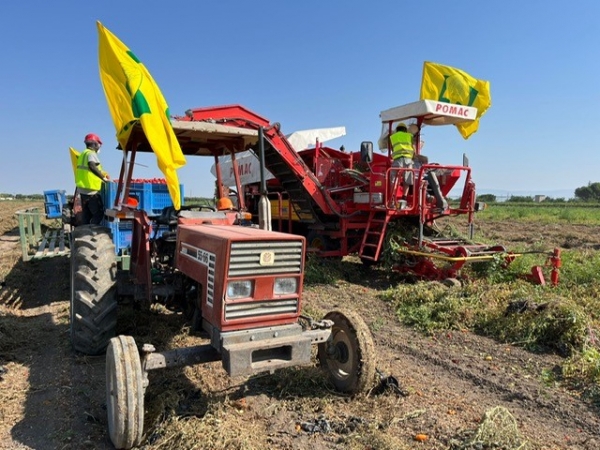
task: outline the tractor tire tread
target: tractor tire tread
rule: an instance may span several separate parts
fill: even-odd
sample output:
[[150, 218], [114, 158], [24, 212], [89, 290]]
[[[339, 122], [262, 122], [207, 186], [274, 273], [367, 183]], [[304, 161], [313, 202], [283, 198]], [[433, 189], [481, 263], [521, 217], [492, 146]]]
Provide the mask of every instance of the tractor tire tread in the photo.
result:
[[109, 229], [98, 226], [83, 226], [75, 228], [73, 235], [71, 270], [72, 270], [71, 327], [71, 337], [73, 348], [77, 351], [90, 355], [98, 355], [104, 351], [110, 339], [115, 336], [117, 308], [116, 285], [116, 257]]

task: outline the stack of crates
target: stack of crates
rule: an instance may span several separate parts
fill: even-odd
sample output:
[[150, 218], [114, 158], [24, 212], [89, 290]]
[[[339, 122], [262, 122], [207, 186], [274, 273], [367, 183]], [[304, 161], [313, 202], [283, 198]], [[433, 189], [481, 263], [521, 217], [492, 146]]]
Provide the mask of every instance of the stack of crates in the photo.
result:
[[[164, 208], [172, 205], [170, 195], [166, 184], [156, 183], [130, 183], [129, 197], [137, 198], [138, 204], [137, 208], [145, 211], [149, 217], [154, 217], [159, 216]], [[118, 184], [114, 182], [103, 183], [102, 192], [102, 198], [106, 209], [110, 208], [114, 205]], [[180, 184], [180, 194], [183, 205], [184, 193], [184, 189], [182, 184]]]
[[66, 202], [66, 192], [63, 190], [52, 190], [48, 191], [44, 191], [44, 196], [46, 217], [49, 219], [54, 219], [61, 218], [62, 214], [62, 209]]
[[[151, 220], [159, 216], [165, 207], [172, 206], [172, 202], [166, 184], [150, 183], [134, 183], [130, 184], [129, 197], [137, 198], [138, 204], [137, 208], [145, 211]], [[106, 219], [101, 224], [110, 229], [112, 234], [116, 255], [128, 254], [130, 252], [133, 230], [133, 224], [131, 220], [115, 220], [111, 222]], [[104, 183], [101, 193], [105, 208], [112, 208], [114, 204], [118, 184], [115, 182]], [[180, 192], [182, 204], [184, 197], [184, 190], [183, 185], [180, 185]], [[168, 227], [162, 226], [159, 230], [157, 236], [168, 230]], [[152, 226], [151, 237], [153, 237], [157, 224], [153, 221]]]

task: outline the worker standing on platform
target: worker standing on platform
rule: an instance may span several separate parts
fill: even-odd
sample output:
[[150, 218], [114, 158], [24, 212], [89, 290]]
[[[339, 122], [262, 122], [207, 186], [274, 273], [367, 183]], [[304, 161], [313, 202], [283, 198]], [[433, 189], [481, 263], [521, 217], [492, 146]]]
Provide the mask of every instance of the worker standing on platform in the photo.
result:
[[414, 154], [413, 139], [413, 135], [407, 131], [407, 126], [403, 123], [399, 123], [396, 127], [396, 131], [390, 137], [390, 141], [392, 148], [392, 168], [406, 169], [404, 170], [394, 171], [392, 177], [392, 184], [395, 185], [397, 173], [400, 171], [403, 172], [403, 180], [402, 199], [406, 199], [406, 197], [409, 186], [413, 185], [413, 160]]
[[83, 214], [83, 224], [100, 224], [104, 216], [104, 206], [100, 191], [103, 183], [110, 181], [109, 175], [103, 170], [98, 157], [102, 143], [101, 139], [95, 134], [91, 133], [85, 136], [84, 141], [86, 149], [78, 155], [76, 174], [75, 178], [77, 189], [81, 198]]

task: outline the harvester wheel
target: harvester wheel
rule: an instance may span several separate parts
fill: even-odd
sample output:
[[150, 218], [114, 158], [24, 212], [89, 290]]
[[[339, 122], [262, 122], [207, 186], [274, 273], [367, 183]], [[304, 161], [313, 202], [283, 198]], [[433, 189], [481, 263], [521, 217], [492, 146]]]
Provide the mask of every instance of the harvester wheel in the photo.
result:
[[307, 247], [316, 249], [320, 251], [324, 251], [327, 250], [327, 237], [321, 234], [315, 230], [311, 230], [307, 236]]
[[[307, 240], [307, 247], [318, 250], [319, 252], [330, 251], [336, 251], [340, 249], [339, 240], [335, 240], [328, 236], [320, 233], [318, 230], [312, 230], [308, 233]], [[334, 260], [340, 260], [343, 258], [340, 256], [335, 256], [333, 257], [329, 257], [329, 259]]]
[[134, 340], [131, 336], [117, 336], [110, 340], [106, 354], [106, 394], [109, 436], [114, 446], [118, 449], [129, 449], [140, 444], [142, 440], [144, 420], [144, 379], [138, 350]]
[[90, 355], [97, 355], [102, 353], [115, 333], [117, 315], [116, 276], [117, 271], [115, 249], [108, 229], [97, 225], [87, 225], [74, 228], [72, 233], [71, 252], [71, 293], [70, 316], [70, 332], [73, 348], [77, 351]]
[[318, 357], [321, 365], [329, 374], [330, 379], [336, 389], [344, 393], [357, 394], [366, 391], [371, 388], [374, 381], [376, 363], [374, 345], [370, 331], [361, 317], [354, 313], [347, 312], [331, 311], [323, 319], [333, 321], [332, 333], [328, 342], [318, 345]]

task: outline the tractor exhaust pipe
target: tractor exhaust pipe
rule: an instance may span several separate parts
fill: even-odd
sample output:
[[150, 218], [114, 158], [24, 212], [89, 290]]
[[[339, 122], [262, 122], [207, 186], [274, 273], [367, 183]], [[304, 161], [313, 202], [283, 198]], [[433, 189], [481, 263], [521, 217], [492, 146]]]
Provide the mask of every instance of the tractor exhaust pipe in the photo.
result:
[[260, 187], [261, 195], [258, 206], [259, 226], [260, 229], [271, 231], [272, 228], [271, 223], [271, 206], [267, 194], [265, 174], [265, 156], [264, 133], [262, 125], [258, 130], [258, 135], [259, 143], [258, 147], [259, 151], [260, 171], [260, 180], [261, 178]]

